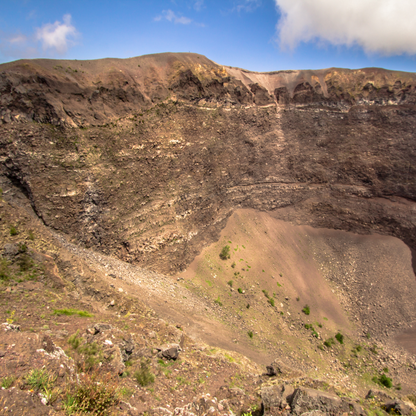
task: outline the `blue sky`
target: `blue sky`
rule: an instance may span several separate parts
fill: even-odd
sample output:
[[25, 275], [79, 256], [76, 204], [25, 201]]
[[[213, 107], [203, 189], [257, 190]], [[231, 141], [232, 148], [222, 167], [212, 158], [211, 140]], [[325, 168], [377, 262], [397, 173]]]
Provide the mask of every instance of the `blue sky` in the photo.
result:
[[124, 58], [160, 52], [199, 52], [217, 63], [258, 71], [269, 71], [287, 69], [312, 69], [334, 67], [357, 68], [374, 66], [406, 71], [416, 72], [416, 0], [281, 0], [164, 0], [160, 1], [140, 0], [111, 1], [107, 0], [3, 0], [0, 14], [0, 63], [23, 58], [97, 59], [108, 57]]

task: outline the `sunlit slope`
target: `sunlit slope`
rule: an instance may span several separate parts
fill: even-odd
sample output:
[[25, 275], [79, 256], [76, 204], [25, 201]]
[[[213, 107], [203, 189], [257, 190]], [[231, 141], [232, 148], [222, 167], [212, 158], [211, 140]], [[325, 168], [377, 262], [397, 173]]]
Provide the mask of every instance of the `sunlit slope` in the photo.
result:
[[[339, 329], [349, 332], [353, 329], [337, 297], [320, 271], [320, 266], [315, 260], [312, 246], [307, 231], [309, 227], [296, 227], [282, 221], [276, 220], [266, 213], [252, 210], [239, 210], [231, 217], [221, 235], [220, 240], [203, 251], [181, 276], [198, 286], [202, 286], [211, 298], [238, 316], [244, 330], [268, 338], [272, 344], [276, 344], [276, 334], [285, 333], [290, 336], [290, 325], [301, 322], [314, 324], [323, 339], [327, 336], [333, 336], [334, 331]], [[225, 260], [220, 258], [220, 254], [225, 245], [230, 247], [230, 258]], [[307, 305], [311, 314], [305, 314]]]
[[[230, 218], [218, 242], [205, 249], [180, 276], [184, 277], [189, 288], [199, 291], [217, 303], [218, 307], [229, 312], [229, 325], [240, 329], [242, 334], [254, 333], [251, 342], [260, 347], [265, 345], [278, 346], [283, 338], [290, 344], [299, 344], [299, 334], [296, 330], [307, 324], [312, 324], [322, 342], [333, 336], [339, 331], [348, 336], [358, 337], [363, 335], [363, 330], [371, 332], [374, 337], [399, 329], [400, 323], [403, 328], [415, 318], [416, 314], [411, 299], [416, 293], [416, 284], [412, 270], [410, 252], [406, 245], [396, 238], [376, 236], [359, 236], [346, 232], [314, 229], [307, 226], [296, 226], [276, 219], [267, 213], [250, 210], [238, 210]], [[229, 245], [229, 258], [222, 259], [219, 254]], [[400, 293], [400, 287], [405, 289], [405, 293]], [[311, 314], [306, 314], [308, 308]]]

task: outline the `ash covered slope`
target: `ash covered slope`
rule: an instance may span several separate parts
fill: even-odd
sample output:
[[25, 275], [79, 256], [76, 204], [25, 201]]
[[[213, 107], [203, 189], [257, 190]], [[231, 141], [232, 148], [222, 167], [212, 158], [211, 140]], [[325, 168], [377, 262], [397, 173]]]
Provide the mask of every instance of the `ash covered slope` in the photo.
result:
[[218, 65], [201, 55], [168, 53], [121, 60], [73, 61], [32, 60], [0, 65], [2, 186], [4, 191], [18, 185], [29, 197], [35, 211], [45, 224], [67, 234], [75, 240], [126, 260], [171, 274], [184, 269], [203, 247], [216, 240], [227, 219], [237, 207], [274, 211], [274, 217], [300, 223], [364, 233], [378, 233], [397, 236], [415, 250], [416, 150], [416, 75], [378, 69], [349, 70], [339, 69], [258, 73]]
[[188, 53], [165, 53], [126, 59], [106, 59], [87, 61], [49, 60], [23, 60], [1, 65], [1, 119], [7, 123], [16, 116], [59, 125], [95, 125], [108, 122], [112, 117], [123, 117], [168, 99], [180, 99], [194, 103], [238, 106], [252, 104], [260, 105], [275, 104], [314, 104], [345, 108], [356, 104], [416, 104], [415, 79], [415, 74], [372, 68], [357, 70], [337, 69], [293, 71], [282, 71], [267, 73], [258, 73], [230, 67], [221, 66], [200, 55]]

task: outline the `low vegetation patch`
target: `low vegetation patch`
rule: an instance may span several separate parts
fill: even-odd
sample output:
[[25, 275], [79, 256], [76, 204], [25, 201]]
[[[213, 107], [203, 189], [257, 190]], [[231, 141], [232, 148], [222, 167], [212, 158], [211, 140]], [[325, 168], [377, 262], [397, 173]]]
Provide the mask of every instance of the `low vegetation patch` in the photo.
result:
[[64, 315], [69, 316], [73, 315], [77, 315], [81, 317], [93, 317], [94, 315], [86, 311], [79, 310], [73, 309], [57, 309], [53, 311], [53, 314], [59, 316]]
[[70, 386], [63, 401], [63, 405], [68, 415], [83, 413], [91, 414], [99, 416], [103, 416], [109, 414], [108, 410], [119, 402], [121, 394], [117, 388], [116, 382], [108, 375], [102, 378], [96, 373], [92, 374], [84, 374], [79, 383]]
[[324, 344], [327, 348], [331, 348], [334, 345], [335, 341], [332, 337], [330, 338], [325, 341], [324, 340]]
[[312, 335], [317, 338], [319, 338], [319, 335], [315, 329], [312, 324], [305, 324], [305, 328], [309, 330], [309, 328], [312, 332]]
[[219, 255], [219, 257], [223, 260], [231, 259], [230, 258], [230, 247], [231, 246], [227, 245], [223, 247]]
[[151, 372], [149, 367], [149, 363], [145, 361], [142, 361], [140, 365], [140, 369], [134, 373], [134, 377], [139, 384], [139, 385], [143, 387], [147, 386], [151, 384], [155, 381], [155, 375]]
[[215, 303], [220, 306], [223, 306], [222, 301], [221, 303], [220, 298], [218, 295], [218, 298], [214, 300], [214, 304]]
[[310, 307], [307, 305], [306, 304], [302, 310], [302, 312], [306, 315], [310, 315]]
[[380, 385], [385, 387], [390, 388], [393, 386], [392, 379], [388, 377], [386, 377], [388, 376], [384, 373], [379, 376], [380, 377], [374, 376], [372, 379], [373, 382]]
[[0, 383], [0, 387], [6, 389], [10, 388], [13, 384], [15, 380], [15, 377], [13, 376], [7, 376], [3, 378], [2, 378]]
[[88, 343], [84, 343], [85, 339], [79, 336], [79, 330], [76, 333], [68, 338], [68, 343], [76, 355], [75, 360], [77, 365], [79, 369], [85, 371], [89, 371], [93, 369], [99, 365], [99, 363], [103, 361], [103, 356], [102, 349], [96, 342]]
[[49, 374], [46, 369], [32, 369], [29, 373], [25, 378], [26, 383], [31, 386], [31, 388], [37, 391], [44, 392], [51, 389], [55, 382], [56, 378]]
[[339, 331], [335, 336], [336, 340], [341, 344], [345, 343], [344, 342], [344, 337]]

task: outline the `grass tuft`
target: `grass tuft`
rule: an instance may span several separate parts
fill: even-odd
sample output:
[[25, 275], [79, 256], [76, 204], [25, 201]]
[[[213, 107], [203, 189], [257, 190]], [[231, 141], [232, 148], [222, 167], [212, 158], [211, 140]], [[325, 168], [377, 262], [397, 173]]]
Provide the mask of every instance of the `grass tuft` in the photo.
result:
[[302, 310], [302, 312], [306, 315], [310, 315], [310, 307], [307, 305], [306, 304]]
[[6, 389], [10, 388], [15, 380], [15, 377], [13, 376], [6, 376], [1, 379], [0, 386], [5, 389]]
[[81, 317], [93, 317], [94, 315], [86, 311], [83, 311], [74, 309], [70, 309], [64, 308], [66, 309], [57, 309], [53, 311], [53, 314], [58, 316], [65, 315], [67, 316], [78, 315]]
[[139, 384], [140, 386], [144, 387], [148, 385], [153, 383], [155, 381], [155, 377], [153, 373], [151, 373], [148, 362], [142, 361], [140, 367], [140, 369], [134, 373], [134, 377]]

